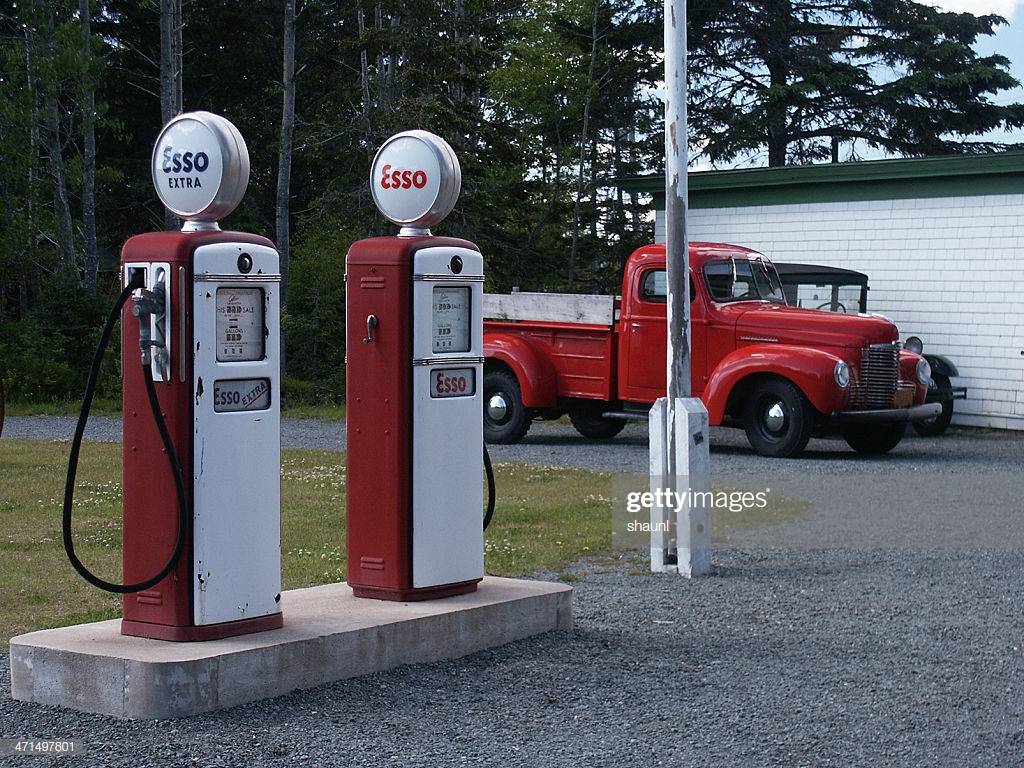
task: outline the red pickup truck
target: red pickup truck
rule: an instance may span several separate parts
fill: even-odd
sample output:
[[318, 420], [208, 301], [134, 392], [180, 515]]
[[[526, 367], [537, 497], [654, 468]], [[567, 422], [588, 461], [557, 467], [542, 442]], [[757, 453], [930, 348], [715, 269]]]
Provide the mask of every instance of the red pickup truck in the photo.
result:
[[[939, 404], [925, 404], [930, 373], [927, 360], [902, 348], [895, 324], [877, 315], [844, 315], [787, 306], [780, 280], [772, 263], [764, 255], [739, 246], [711, 243], [690, 243], [692, 390], [706, 405], [712, 425], [743, 426], [753, 449], [762, 455], [788, 457], [801, 453], [811, 436], [838, 431], [856, 452], [885, 454], [899, 443], [908, 422], [932, 418]], [[644, 419], [652, 403], [666, 391], [666, 293], [664, 245], [643, 246], [631, 255], [625, 267], [621, 297], [519, 293], [484, 296], [484, 432], [489, 443], [515, 443], [526, 434], [535, 418], [555, 419], [566, 413], [579, 433], [591, 438], [613, 438], [630, 418]]]

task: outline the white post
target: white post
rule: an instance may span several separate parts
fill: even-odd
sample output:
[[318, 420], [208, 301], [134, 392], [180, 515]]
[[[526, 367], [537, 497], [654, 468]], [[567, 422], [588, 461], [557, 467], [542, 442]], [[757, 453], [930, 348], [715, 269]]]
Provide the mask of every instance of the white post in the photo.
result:
[[686, 0], [664, 0], [664, 30], [665, 84], [666, 95], [665, 138], [667, 305], [668, 342], [667, 347], [667, 397], [657, 400], [650, 414], [650, 483], [656, 499], [651, 509], [651, 571], [678, 573], [689, 577], [710, 572], [710, 519], [705, 495], [694, 501], [693, 495], [709, 490], [708, 413], [699, 398], [691, 398], [691, 385], [688, 235], [686, 227], [688, 151], [686, 61]]

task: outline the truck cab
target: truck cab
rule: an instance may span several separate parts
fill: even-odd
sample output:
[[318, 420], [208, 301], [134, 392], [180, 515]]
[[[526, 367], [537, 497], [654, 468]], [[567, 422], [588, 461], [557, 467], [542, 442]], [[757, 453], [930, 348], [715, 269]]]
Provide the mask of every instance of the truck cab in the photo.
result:
[[[691, 361], [692, 391], [708, 408], [710, 424], [743, 426], [753, 449], [764, 455], [789, 457], [801, 453], [812, 435], [838, 431], [856, 451], [881, 454], [897, 446], [908, 421], [932, 418], [933, 404], [924, 405], [929, 377], [928, 363], [899, 344], [896, 326], [884, 318], [860, 314], [845, 315], [788, 306], [779, 276], [768, 257], [742, 246], [699, 242], [690, 244]], [[535, 417], [553, 418], [567, 413], [579, 432], [594, 439], [615, 436], [629, 418], [643, 418], [652, 403], [666, 392], [666, 324], [665, 246], [654, 244], [636, 250], [625, 264], [621, 297], [575, 297], [563, 294], [515, 294], [485, 299], [485, 378], [484, 384], [485, 436], [494, 443], [520, 440]], [[564, 308], [571, 306], [576, 315], [565, 316]]]

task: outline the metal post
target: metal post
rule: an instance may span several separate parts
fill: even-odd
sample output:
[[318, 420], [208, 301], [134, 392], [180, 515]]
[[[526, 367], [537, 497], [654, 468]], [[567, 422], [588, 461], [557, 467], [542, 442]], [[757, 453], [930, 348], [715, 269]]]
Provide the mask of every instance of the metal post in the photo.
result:
[[[656, 500], [651, 511], [652, 534], [651, 547], [652, 571], [676, 572], [689, 576], [705, 574], [710, 570], [710, 521], [706, 505], [692, 501], [692, 493], [709, 490], [708, 417], [700, 398], [691, 398], [689, 271], [687, 224], [687, 178], [688, 156], [686, 58], [686, 0], [664, 0], [665, 111], [666, 251], [667, 273], [667, 397], [657, 400], [650, 415], [650, 458], [651, 488]], [[658, 491], [674, 491], [674, 503], [663, 503], [667, 497]], [[692, 491], [690, 500], [678, 503], [687, 490]]]

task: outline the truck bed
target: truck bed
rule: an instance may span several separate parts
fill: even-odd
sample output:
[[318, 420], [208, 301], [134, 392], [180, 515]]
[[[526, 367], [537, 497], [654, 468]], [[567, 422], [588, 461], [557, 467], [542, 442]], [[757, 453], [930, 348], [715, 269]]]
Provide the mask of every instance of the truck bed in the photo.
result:
[[522, 337], [541, 349], [554, 366], [557, 377], [557, 393], [560, 398], [612, 399], [615, 389], [616, 363], [617, 357], [615, 323], [617, 312], [617, 297], [596, 295], [515, 293], [511, 294], [484, 294], [484, 332]]

